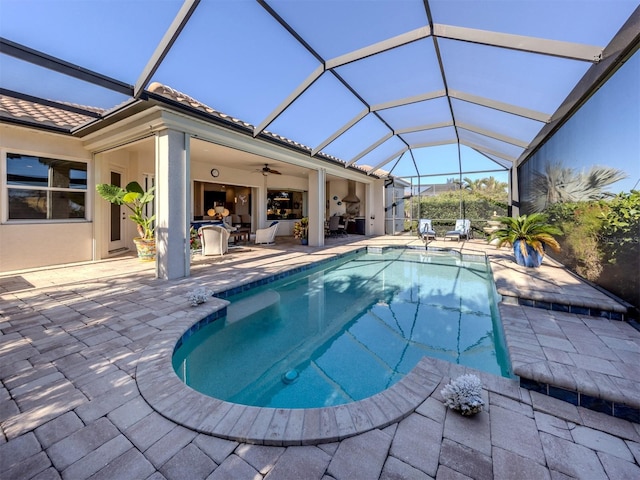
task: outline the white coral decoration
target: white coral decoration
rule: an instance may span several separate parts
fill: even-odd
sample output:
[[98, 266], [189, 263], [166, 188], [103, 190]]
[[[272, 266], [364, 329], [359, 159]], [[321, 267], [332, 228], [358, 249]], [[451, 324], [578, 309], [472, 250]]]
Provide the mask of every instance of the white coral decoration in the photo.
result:
[[206, 302], [208, 297], [212, 296], [213, 292], [211, 290], [204, 288], [197, 288], [188, 294], [188, 298], [192, 306], [196, 306], [202, 303]]
[[482, 397], [482, 385], [480, 380], [476, 375], [470, 374], [465, 374], [452, 381], [440, 391], [445, 400], [445, 405], [452, 409], [457, 410], [463, 415], [469, 416], [481, 411], [484, 404]]

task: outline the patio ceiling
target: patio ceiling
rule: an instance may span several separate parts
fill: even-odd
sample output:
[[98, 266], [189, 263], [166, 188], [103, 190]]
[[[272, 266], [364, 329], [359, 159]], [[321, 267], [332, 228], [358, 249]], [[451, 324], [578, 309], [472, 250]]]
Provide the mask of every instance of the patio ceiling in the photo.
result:
[[[640, 33], [640, 2], [633, 0], [542, 1], [403, 0], [351, 1], [244, 1], [156, 0], [79, 2], [68, 0], [49, 2], [1, 0], [0, 94], [55, 106], [74, 103], [73, 112], [83, 114], [83, 105], [111, 110], [125, 102], [146, 98], [148, 87], [155, 81], [193, 97], [203, 104], [250, 124], [250, 134], [256, 137], [268, 131], [306, 145], [310, 156], [325, 154], [342, 160], [346, 166], [368, 166], [406, 177], [508, 169], [523, 159], [606, 78], [619, 60], [638, 48]], [[87, 109], [87, 123], [95, 122], [96, 109]]]

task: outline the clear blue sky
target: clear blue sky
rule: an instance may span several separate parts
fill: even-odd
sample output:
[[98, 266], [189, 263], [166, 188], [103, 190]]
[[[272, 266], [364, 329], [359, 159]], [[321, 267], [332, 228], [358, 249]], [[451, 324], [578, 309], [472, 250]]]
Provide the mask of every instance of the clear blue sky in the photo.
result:
[[[204, 0], [152, 80], [167, 84], [214, 108], [258, 126], [318, 65], [318, 61], [273, 20], [257, 3], [246, 0], [228, 1]], [[134, 85], [183, 1], [179, 0], [0, 0], [0, 33], [3, 37]], [[537, 1], [489, 0], [431, 0], [429, 4], [436, 23], [604, 46], [638, 4], [637, 0]], [[439, 41], [449, 88], [552, 114], [590, 64], [446, 40]], [[326, 61], [427, 24], [422, 0], [304, 1], [274, 0], [269, 2]], [[444, 88], [430, 38], [340, 67], [336, 71], [372, 105]], [[588, 129], [594, 145], [583, 144], [565, 153], [588, 165], [594, 163], [630, 170], [624, 189], [632, 186], [640, 176], [632, 164], [638, 154], [638, 87], [633, 94], [632, 74], [610, 94], [621, 106], [612, 113], [601, 105], [586, 105], [591, 111], [581, 128]], [[314, 147], [365, 108], [333, 75], [326, 73], [267, 129]], [[122, 95], [0, 56], [0, 86], [51, 99], [109, 108], [127, 99]], [[479, 126], [484, 120], [495, 133], [531, 141], [540, 123], [490, 111], [465, 102], [452, 102], [457, 120]], [[390, 131], [372, 114], [324, 150], [347, 162]], [[434, 101], [378, 112], [393, 128], [434, 123], [449, 115], [447, 101]], [[447, 173], [458, 169], [457, 146], [446, 146], [414, 150], [422, 173]], [[358, 162], [375, 165], [404, 146], [395, 136]], [[494, 164], [472, 150], [463, 146], [463, 168], [468, 171], [491, 169]], [[411, 142], [420, 143], [451, 137], [453, 129], [439, 129], [407, 135]], [[517, 157], [522, 149], [463, 131], [471, 143], [484, 140], [486, 149], [500, 148]], [[412, 159], [406, 154], [394, 174], [415, 175]], [[638, 69], [637, 58], [624, 68]], [[382, 168], [390, 169], [394, 161]]]

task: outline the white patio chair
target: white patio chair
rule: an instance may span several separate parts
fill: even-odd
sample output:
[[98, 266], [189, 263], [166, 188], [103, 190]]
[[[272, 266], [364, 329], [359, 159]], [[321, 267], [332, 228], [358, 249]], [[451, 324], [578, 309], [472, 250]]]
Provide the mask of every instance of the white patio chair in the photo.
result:
[[269, 227], [262, 229], [256, 229], [255, 244], [271, 244], [275, 243], [275, 239], [278, 227], [278, 222], [273, 222]]
[[198, 231], [201, 237], [202, 247], [202, 255], [222, 255], [228, 252], [228, 242], [230, 234], [228, 230], [222, 226], [211, 225], [201, 227]]
[[448, 231], [445, 235], [444, 239], [451, 238], [455, 238], [458, 242], [463, 236], [467, 239], [471, 239], [471, 227], [470, 220], [466, 219], [457, 219], [455, 225], [454, 230]]
[[432, 227], [432, 221], [429, 219], [420, 219], [418, 226], [418, 234], [422, 240], [427, 241], [430, 239], [436, 239], [436, 234]]

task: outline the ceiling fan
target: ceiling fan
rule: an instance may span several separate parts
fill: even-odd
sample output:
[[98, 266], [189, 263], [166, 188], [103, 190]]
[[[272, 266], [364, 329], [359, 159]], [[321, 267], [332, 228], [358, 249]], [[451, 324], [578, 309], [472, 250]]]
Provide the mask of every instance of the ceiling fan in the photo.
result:
[[266, 176], [270, 174], [282, 175], [281, 174], [279, 171], [269, 168], [268, 164], [265, 164], [265, 165], [262, 169], [256, 170], [262, 173], [262, 175]]

